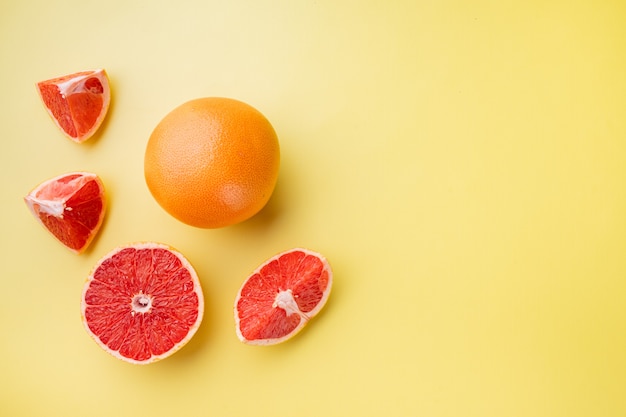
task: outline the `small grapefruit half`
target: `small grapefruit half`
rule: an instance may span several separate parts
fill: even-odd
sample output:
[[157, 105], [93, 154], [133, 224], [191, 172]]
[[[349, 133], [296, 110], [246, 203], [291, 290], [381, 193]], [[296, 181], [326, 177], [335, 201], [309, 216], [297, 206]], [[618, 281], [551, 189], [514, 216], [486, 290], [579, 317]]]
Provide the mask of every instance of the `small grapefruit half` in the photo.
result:
[[93, 269], [84, 287], [81, 304], [82, 320], [89, 334], [105, 351], [118, 358], [134, 364], [149, 364], [168, 357], [180, 349], [193, 337], [201, 323], [204, 307], [203, 295], [198, 277], [191, 264], [181, 253], [166, 245], [152, 242], [144, 242], [118, 247], [102, 258]]
[[234, 308], [237, 335], [242, 342], [255, 345], [272, 345], [288, 340], [301, 330], [324, 306], [330, 293], [332, 284], [332, 271], [328, 262], [321, 254], [302, 248], [296, 248], [274, 256], [261, 265], [245, 280], [236, 297]]
[[88, 172], [71, 172], [50, 179], [42, 183], [30, 192], [24, 199], [35, 218], [64, 245], [72, 251], [78, 254], [82, 253], [89, 245], [97, 234], [102, 224], [105, 214], [106, 207], [105, 192], [102, 181], [96, 174]]
[[99, 128], [104, 120], [108, 110], [111, 96], [108, 76], [103, 68], [95, 70], [83, 71], [39, 82], [37, 88], [41, 98], [49, 114], [55, 123], [67, 137], [75, 142], [80, 143], [92, 137]]

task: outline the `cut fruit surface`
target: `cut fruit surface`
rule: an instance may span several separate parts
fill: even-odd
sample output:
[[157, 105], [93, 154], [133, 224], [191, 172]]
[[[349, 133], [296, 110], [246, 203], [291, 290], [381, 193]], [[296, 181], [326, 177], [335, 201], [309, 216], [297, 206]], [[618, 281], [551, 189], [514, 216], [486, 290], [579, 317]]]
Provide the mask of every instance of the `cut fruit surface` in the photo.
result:
[[81, 305], [82, 318], [87, 331], [101, 347], [115, 357], [134, 364], [149, 364], [168, 357], [185, 345], [195, 334], [200, 325], [204, 309], [204, 300], [199, 280], [193, 267], [181, 253], [164, 244], [146, 242], [116, 248], [99, 261], [90, 275], [84, 287]]
[[305, 326], [309, 320], [319, 312], [325, 304], [331, 291], [332, 281], [332, 271], [328, 262], [321, 254], [306, 249], [298, 248], [274, 256], [257, 268], [244, 282], [236, 297], [234, 308], [237, 335], [242, 342], [257, 345], [269, 345], [279, 343], [291, 338]]
[[45, 181], [33, 190], [25, 197], [25, 201], [35, 218], [65, 246], [75, 253], [81, 253], [89, 246], [101, 227], [105, 214], [106, 206], [105, 191], [102, 181], [96, 174], [87, 172], [70, 172]]
[[104, 69], [84, 71], [51, 79], [37, 83], [37, 88], [41, 98], [49, 114], [57, 126], [73, 141], [80, 143], [92, 137], [105, 119], [110, 103], [110, 89], [108, 77]]

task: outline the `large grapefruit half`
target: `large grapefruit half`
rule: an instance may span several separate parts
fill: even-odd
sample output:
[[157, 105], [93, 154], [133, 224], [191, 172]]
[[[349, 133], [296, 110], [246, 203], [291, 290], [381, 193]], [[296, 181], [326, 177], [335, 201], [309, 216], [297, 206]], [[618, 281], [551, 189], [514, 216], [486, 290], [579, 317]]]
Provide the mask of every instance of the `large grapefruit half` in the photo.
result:
[[149, 364], [168, 357], [184, 346], [193, 336], [200, 326], [204, 309], [204, 301], [199, 279], [193, 267], [181, 253], [164, 244], [147, 242], [117, 247], [98, 262], [89, 276], [84, 288], [81, 305], [82, 318], [86, 329], [99, 346], [115, 357], [134, 364]]

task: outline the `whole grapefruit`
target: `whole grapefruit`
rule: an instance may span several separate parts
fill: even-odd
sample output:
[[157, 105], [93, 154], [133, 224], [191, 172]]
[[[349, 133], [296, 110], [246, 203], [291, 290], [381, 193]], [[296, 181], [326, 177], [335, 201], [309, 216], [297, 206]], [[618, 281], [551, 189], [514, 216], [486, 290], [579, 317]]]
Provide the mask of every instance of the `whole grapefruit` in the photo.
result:
[[150, 136], [145, 153], [144, 172], [147, 185], [154, 198], [171, 215], [184, 223], [201, 228], [217, 228], [232, 225], [248, 219], [257, 213], [265, 206], [273, 192], [278, 176], [280, 161], [280, 150], [276, 132], [265, 116], [252, 106], [235, 99], [219, 97], [208, 97], [191, 100], [174, 109], [161, 120]]

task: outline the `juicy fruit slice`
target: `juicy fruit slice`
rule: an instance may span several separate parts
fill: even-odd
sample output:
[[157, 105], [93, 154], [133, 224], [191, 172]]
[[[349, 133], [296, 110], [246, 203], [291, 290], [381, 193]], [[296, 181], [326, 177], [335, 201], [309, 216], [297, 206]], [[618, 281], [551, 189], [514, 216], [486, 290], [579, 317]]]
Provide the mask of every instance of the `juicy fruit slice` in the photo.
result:
[[37, 87], [41, 98], [48, 112], [58, 127], [73, 141], [80, 143], [92, 137], [105, 119], [110, 103], [110, 90], [108, 77], [104, 69], [84, 71], [51, 79], [37, 83]]
[[81, 304], [82, 318], [87, 331], [101, 347], [115, 357], [134, 364], [148, 364], [168, 357], [185, 345], [195, 334], [202, 320], [204, 303], [200, 282], [194, 269], [182, 254], [166, 245], [148, 242], [116, 248], [97, 263], [85, 285]]
[[37, 220], [65, 246], [75, 253], [82, 253], [89, 245], [97, 234], [102, 224], [106, 209], [105, 191], [102, 181], [96, 174], [87, 172], [70, 172], [45, 181], [29, 193], [25, 198], [25, 202]]
[[319, 312], [327, 301], [332, 285], [332, 271], [326, 259], [318, 253], [306, 249], [298, 248], [274, 256], [260, 266], [243, 284], [236, 297], [234, 309], [237, 335], [242, 342], [257, 345], [269, 345], [279, 343], [291, 338], [305, 326], [311, 318]]

